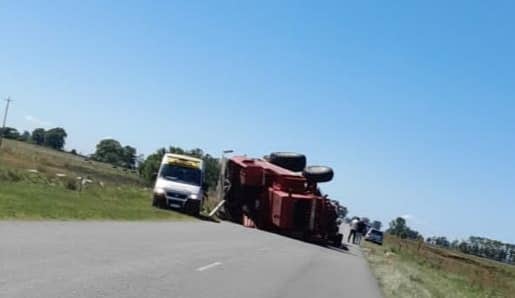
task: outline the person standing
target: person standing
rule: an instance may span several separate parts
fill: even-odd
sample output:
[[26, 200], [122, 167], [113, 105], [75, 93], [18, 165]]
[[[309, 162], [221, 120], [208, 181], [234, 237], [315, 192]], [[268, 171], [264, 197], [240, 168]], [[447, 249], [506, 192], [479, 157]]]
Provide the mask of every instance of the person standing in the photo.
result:
[[367, 230], [367, 226], [365, 222], [361, 220], [359, 220], [357, 224], [356, 235], [357, 241], [356, 241], [359, 246], [361, 244], [361, 240], [364, 235], [365, 235]]
[[358, 224], [360, 221], [361, 220], [357, 217], [354, 217], [351, 222], [350, 225], [350, 232], [348, 236], [347, 241], [349, 244], [351, 237], [352, 239], [352, 243], [355, 244], [356, 240], [356, 235], [358, 228]]

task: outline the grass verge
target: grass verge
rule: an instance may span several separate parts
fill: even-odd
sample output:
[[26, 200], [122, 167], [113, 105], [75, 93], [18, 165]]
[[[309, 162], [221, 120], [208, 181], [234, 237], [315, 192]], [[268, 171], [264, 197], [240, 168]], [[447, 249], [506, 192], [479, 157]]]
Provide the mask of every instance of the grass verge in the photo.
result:
[[386, 297], [514, 297], [515, 289], [515, 267], [463, 254], [453, 251], [433, 247], [420, 242], [405, 240], [387, 236], [384, 245], [380, 246], [366, 242], [363, 249], [365, 255]]
[[33, 220], [47, 219], [58, 220], [165, 220], [187, 220], [191, 217], [169, 210], [156, 209], [151, 206], [150, 192], [141, 188], [133, 187], [89, 187], [80, 192], [68, 189], [64, 185], [35, 183], [21, 180], [17, 182], [0, 181], [0, 220], [14, 219]]
[[[145, 183], [133, 171], [118, 168], [108, 164], [92, 161], [80, 156], [44, 147], [17, 141], [4, 139], [3, 145], [0, 149], [0, 220], [10, 220], [14, 219], [29, 220], [51, 219], [60, 220], [187, 220], [193, 218], [186, 215], [169, 210], [162, 210], [151, 207], [151, 191], [145, 188]], [[82, 187], [78, 177], [87, 177], [90, 183]]]

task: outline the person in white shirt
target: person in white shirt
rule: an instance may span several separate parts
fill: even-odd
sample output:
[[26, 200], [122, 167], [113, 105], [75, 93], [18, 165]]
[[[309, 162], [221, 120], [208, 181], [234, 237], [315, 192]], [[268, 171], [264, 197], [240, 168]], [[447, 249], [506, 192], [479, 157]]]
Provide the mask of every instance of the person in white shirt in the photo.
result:
[[350, 242], [351, 237], [352, 239], [352, 243], [355, 244], [356, 238], [356, 234], [358, 229], [358, 225], [360, 220], [358, 217], [354, 217], [351, 222], [350, 225], [350, 232], [347, 239], [347, 242]]

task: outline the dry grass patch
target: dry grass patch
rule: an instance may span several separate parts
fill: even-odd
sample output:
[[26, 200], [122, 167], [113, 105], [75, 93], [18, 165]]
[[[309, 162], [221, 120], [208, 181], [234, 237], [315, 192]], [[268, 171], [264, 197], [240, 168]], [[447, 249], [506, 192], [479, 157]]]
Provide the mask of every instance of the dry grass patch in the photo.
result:
[[472, 256], [462, 254], [457, 252], [430, 246], [424, 243], [386, 236], [384, 246], [379, 246], [366, 242], [364, 252], [381, 286], [386, 297], [512, 297], [515, 292], [515, 267]]

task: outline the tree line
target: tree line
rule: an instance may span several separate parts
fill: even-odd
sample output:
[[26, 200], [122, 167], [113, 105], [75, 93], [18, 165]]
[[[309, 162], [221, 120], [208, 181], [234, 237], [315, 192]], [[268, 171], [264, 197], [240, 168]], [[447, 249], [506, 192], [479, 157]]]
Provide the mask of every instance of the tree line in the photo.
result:
[[11, 127], [7, 127], [3, 128], [0, 128], [0, 135], [7, 139], [11, 139], [26, 142], [32, 143], [38, 145], [44, 146], [58, 150], [64, 150], [65, 141], [67, 134], [63, 128], [59, 127], [54, 128], [46, 130], [43, 128], [37, 128], [30, 132], [26, 130], [21, 133], [16, 129]]
[[[220, 169], [218, 159], [206, 153], [201, 149], [197, 148], [189, 150], [174, 146], [159, 149], [154, 153], [145, 158], [141, 155], [138, 155], [135, 147], [128, 145], [123, 145], [118, 141], [114, 139], [102, 139], [96, 146], [95, 152], [88, 157], [91, 159], [97, 161], [111, 164], [116, 166], [134, 170], [146, 181], [149, 183], [153, 182], [154, 176], [158, 171], [163, 155], [167, 153], [184, 154], [203, 159], [205, 163], [205, 182], [208, 187], [215, 187], [217, 182]], [[64, 150], [65, 141], [68, 136], [64, 128], [57, 127], [52, 129], [36, 128], [32, 132], [24, 131], [21, 134], [17, 129], [10, 127], [4, 129], [0, 128], [0, 136], [10, 139], [26, 142], [51, 148], [58, 150]], [[76, 150], [72, 149], [70, 153], [77, 154]]]
[[[456, 250], [465, 254], [469, 254], [501, 262], [515, 264], [515, 245], [483, 237], [471, 236], [468, 239], [459, 241], [459, 240], [450, 241], [444, 236], [433, 236], [425, 239], [426, 243], [444, 248]], [[406, 224], [406, 219], [399, 217], [389, 223], [389, 228], [385, 233], [405, 239], [410, 239], [422, 241], [424, 238], [419, 232], [412, 229]]]
[[434, 245], [459, 251], [463, 253], [482, 257], [501, 262], [515, 264], [515, 245], [483, 237], [471, 236], [465, 240], [455, 240], [451, 242], [444, 236], [433, 237], [428, 237], [426, 240], [427, 243]]
[[204, 181], [209, 189], [216, 186], [219, 174], [219, 163], [218, 159], [205, 152], [201, 149], [197, 148], [189, 150], [174, 146], [170, 146], [167, 148], [160, 148], [145, 158], [141, 155], [137, 155], [136, 148], [127, 145], [122, 146], [119, 141], [112, 139], [104, 139], [97, 144], [95, 153], [91, 155], [91, 159], [101, 162], [109, 163], [118, 166], [135, 169], [142, 178], [149, 183], [153, 182], [158, 171], [163, 157], [167, 153], [182, 154], [202, 159], [205, 164], [205, 174]]

